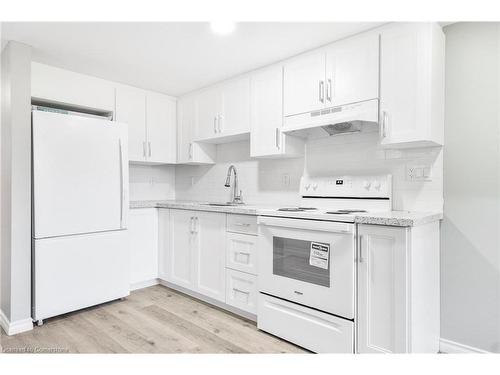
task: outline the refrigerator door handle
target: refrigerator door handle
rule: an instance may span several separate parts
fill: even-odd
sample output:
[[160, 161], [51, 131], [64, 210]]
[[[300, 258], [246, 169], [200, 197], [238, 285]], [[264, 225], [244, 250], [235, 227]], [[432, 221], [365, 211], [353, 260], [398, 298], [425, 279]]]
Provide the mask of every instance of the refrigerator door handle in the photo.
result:
[[120, 228], [126, 228], [125, 211], [126, 197], [125, 190], [125, 186], [126, 180], [125, 182], [124, 163], [124, 149], [122, 145], [122, 140], [123, 139], [119, 138], [119, 154], [120, 176]]

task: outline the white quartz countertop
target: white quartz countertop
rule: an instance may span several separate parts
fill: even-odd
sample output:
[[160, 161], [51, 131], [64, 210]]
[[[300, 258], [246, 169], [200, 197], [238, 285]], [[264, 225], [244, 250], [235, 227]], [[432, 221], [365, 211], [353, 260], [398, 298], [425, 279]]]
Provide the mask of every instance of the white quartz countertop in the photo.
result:
[[[182, 209], [226, 213], [235, 214], [258, 215], [269, 209], [278, 208], [267, 205], [254, 205], [248, 204], [237, 206], [218, 206], [210, 205], [206, 202], [194, 201], [166, 200], [143, 200], [141, 201], [130, 201], [130, 208], [163, 208]], [[443, 216], [441, 212], [424, 212], [402, 211], [389, 211], [387, 212], [365, 213], [356, 214], [354, 217], [354, 222], [360, 224], [368, 224], [407, 227], [421, 225], [436, 221], [441, 220]]]

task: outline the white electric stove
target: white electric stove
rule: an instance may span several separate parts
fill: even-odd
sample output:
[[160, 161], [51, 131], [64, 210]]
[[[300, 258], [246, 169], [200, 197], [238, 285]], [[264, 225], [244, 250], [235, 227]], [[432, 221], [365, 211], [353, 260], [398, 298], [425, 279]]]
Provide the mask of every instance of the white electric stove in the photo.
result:
[[392, 187], [390, 175], [378, 176], [348, 176], [328, 178], [318, 178], [302, 177], [300, 186], [301, 198], [300, 206], [259, 211], [258, 224], [259, 275], [258, 328], [286, 339], [315, 352], [353, 353], [354, 349], [356, 250], [357, 236], [354, 222], [356, 215], [391, 210], [392, 201], [391, 197]]
[[259, 215], [268, 216], [346, 222], [354, 222], [355, 216], [377, 212], [384, 212], [392, 210], [392, 175], [377, 175], [375, 176], [350, 176], [328, 177], [312, 177], [302, 176], [300, 184], [300, 192], [301, 198], [299, 206], [287, 206], [276, 209], [267, 209], [259, 210]]

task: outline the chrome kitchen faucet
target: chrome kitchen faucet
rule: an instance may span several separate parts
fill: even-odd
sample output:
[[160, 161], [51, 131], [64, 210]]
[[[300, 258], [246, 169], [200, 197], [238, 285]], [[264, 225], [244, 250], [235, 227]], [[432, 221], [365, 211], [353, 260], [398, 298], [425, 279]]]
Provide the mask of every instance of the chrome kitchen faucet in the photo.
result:
[[242, 198], [242, 191], [238, 189], [238, 178], [236, 169], [234, 165], [230, 165], [228, 169], [225, 185], [223, 186], [228, 187], [230, 187], [231, 173], [232, 172], [234, 172], [234, 180], [232, 197], [231, 204], [244, 204]]

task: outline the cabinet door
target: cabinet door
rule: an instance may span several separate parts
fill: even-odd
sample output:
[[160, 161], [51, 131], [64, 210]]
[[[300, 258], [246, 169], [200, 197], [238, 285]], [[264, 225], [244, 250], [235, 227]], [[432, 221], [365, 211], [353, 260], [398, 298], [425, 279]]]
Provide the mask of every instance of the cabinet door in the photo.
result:
[[304, 55], [298, 57], [288, 62], [284, 66], [284, 115], [286, 116], [308, 112], [320, 109], [325, 106], [325, 63], [326, 59], [324, 50], [320, 50]]
[[115, 113], [116, 121], [124, 123], [128, 125], [128, 137], [129, 143], [128, 148], [130, 161], [146, 161], [146, 101], [144, 91], [137, 89], [122, 87], [116, 88], [116, 106]]
[[158, 231], [157, 210], [154, 208], [145, 208], [143, 209], [131, 209], [129, 217], [129, 225], [128, 229], [129, 233], [130, 255], [130, 283], [133, 290], [134, 287], [141, 287], [141, 283], [150, 281], [158, 277]]
[[283, 70], [282, 66], [274, 66], [270, 68], [259, 72], [251, 76], [251, 157], [278, 155], [282, 154], [282, 137], [281, 130], [283, 123]]
[[225, 301], [225, 227], [226, 215], [221, 213], [200, 212], [196, 212], [195, 227], [194, 263], [195, 283], [195, 289], [197, 292], [217, 300]]
[[170, 264], [170, 243], [171, 245], [170, 236], [170, 209], [160, 208], [158, 211], [158, 277], [163, 280], [169, 280]]
[[424, 129], [429, 120], [425, 113], [425, 102], [428, 98], [426, 87], [428, 80], [426, 66], [430, 51], [425, 52], [431, 47], [423, 48], [426, 44], [425, 35], [425, 25], [415, 24], [407, 24], [385, 30], [381, 33], [380, 84], [380, 106], [381, 144], [405, 143], [425, 138]]
[[358, 230], [358, 339], [358, 352], [363, 353], [407, 353], [406, 334], [407, 328], [406, 294], [407, 284], [406, 280], [407, 228], [388, 227], [372, 225], [359, 225]]
[[224, 83], [221, 87], [221, 103], [222, 111], [221, 111], [218, 125], [219, 135], [230, 135], [246, 133], [250, 131], [250, 77], [244, 77]]
[[327, 63], [326, 100], [327, 106], [336, 106], [378, 98], [379, 94], [378, 88], [379, 76], [379, 34], [370, 34], [352, 38], [335, 43], [327, 50]]
[[147, 93], [146, 98], [146, 122], [148, 149], [147, 152], [147, 160], [152, 162], [161, 163], [175, 163], [176, 159], [176, 100], [167, 96], [155, 93]]
[[169, 265], [168, 274], [168, 280], [173, 283], [188, 288], [193, 289], [193, 274], [192, 270], [193, 254], [192, 250], [193, 244], [193, 238], [194, 212], [185, 210], [176, 210], [172, 209], [170, 212], [170, 250], [168, 260]]
[[220, 92], [217, 86], [202, 91], [196, 95], [197, 116], [196, 121], [196, 130], [195, 139], [207, 139], [215, 137], [220, 131], [220, 121], [219, 117], [220, 113]]
[[177, 106], [177, 163], [187, 163], [191, 161], [192, 155], [192, 141], [195, 123], [196, 109], [195, 100], [193, 96], [185, 97], [178, 99]]

